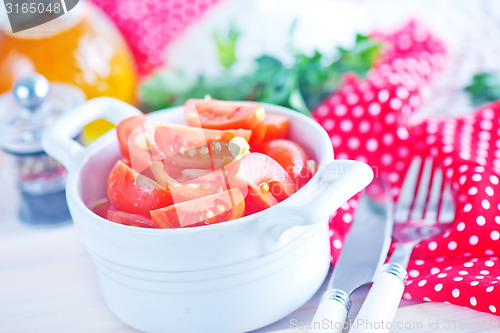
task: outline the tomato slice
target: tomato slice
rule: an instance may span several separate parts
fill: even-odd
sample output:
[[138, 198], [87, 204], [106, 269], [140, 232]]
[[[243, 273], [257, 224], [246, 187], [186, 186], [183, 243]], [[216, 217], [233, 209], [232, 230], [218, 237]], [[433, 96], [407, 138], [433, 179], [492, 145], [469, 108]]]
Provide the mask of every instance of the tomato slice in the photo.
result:
[[266, 114], [265, 122], [266, 130], [265, 136], [263, 142], [276, 139], [284, 139], [288, 136], [289, 124], [289, 120], [286, 116], [275, 114]]
[[118, 124], [116, 128], [116, 132], [118, 140], [119, 148], [122, 154], [125, 159], [130, 160], [129, 148], [128, 146], [129, 138], [133, 131], [137, 128], [144, 124], [146, 121], [145, 116], [141, 115], [130, 117], [122, 121]]
[[167, 189], [171, 196], [173, 203], [178, 203], [221, 192], [228, 189], [226, 182], [226, 173], [221, 169], [213, 171], [209, 169], [184, 169], [181, 174], [181, 178], [175, 179], [169, 176], [165, 171], [162, 163], [155, 162], [139, 176], [143, 180], [159, 179], [157, 185]]
[[269, 156], [259, 153], [251, 153], [244, 156], [236, 162], [229, 171], [227, 176], [228, 182], [231, 188], [239, 188], [246, 195], [245, 199], [246, 203], [246, 210], [248, 214], [254, 213], [270, 207], [287, 198], [296, 191], [296, 187], [293, 181], [283, 167]]
[[167, 206], [173, 203], [171, 195], [169, 191], [147, 177], [141, 175], [121, 161], [118, 161], [108, 177], [107, 190], [108, 198], [112, 206], [121, 211], [134, 214], [137, 214], [149, 217], [149, 211]]
[[307, 154], [301, 146], [291, 140], [283, 139], [277, 139], [262, 143], [254, 148], [254, 151], [263, 153], [269, 156], [278, 162], [288, 173], [298, 188], [300, 188], [311, 179], [314, 174], [315, 170], [310, 170], [309, 166], [311, 163]]
[[264, 122], [265, 120], [265, 110], [261, 104], [255, 103], [245, 102], [223, 101], [211, 99], [189, 99], [184, 105], [184, 111], [186, 120], [189, 125], [203, 128], [225, 130], [238, 128], [247, 129], [252, 131], [252, 136], [248, 144], [253, 145], [261, 142], [265, 135], [266, 129]]
[[[178, 178], [183, 169], [210, 169], [215, 170], [221, 167], [221, 161], [232, 161], [232, 155], [228, 145], [230, 141], [238, 137], [243, 138], [246, 142], [251, 138], [252, 131], [244, 129], [235, 129], [221, 130], [203, 129], [194, 127], [172, 124], [167, 124], [163, 123], [156, 126], [155, 133], [155, 141], [163, 156], [163, 161], [165, 165], [165, 169], [171, 177]], [[213, 155], [219, 162], [214, 165]]]
[[243, 216], [245, 212], [245, 201], [242, 193], [237, 187], [224, 192], [202, 197], [200, 198], [151, 211], [151, 215], [153, 222], [161, 228], [172, 228], [187, 227], [214, 224], [238, 218]]
[[149, 167], [152, 162], [163, 160], [163, 156], [157, 147], [154, 138], [154, 128], [148, 123], [143, 115], [139, 115], [125, 119], [117, 125], [117, 134], [120, 150], [125, 159], [130, 162], [130, 166], [135, 170], [140, 173], [144, 170]]
[[107, 219], [108, 210], [111, 208], [112, 208], [110, 203], [108, 199], [101, 199], [95, 203], [91, 209], [94, 213], [103, 218]]
[[142, 215], [128, 213], [120, 211], [114, 210], [109, 210], [107, 213], [107, 219], [113, 222], [131, 226], [147, 228], [158, 228], [154, 224], [152, 220]]
[[226, 173], [220, 169], [219, 170], [211, 171], [204, 175], [194, 178], [190, 177], [186, 178], [181, 182], [174, 181], [169, 183], [169, 189], [174, 203], [179, 203], [222, 192], [227, 190], [228, 186], [226, 182]]
[[173, 153], [178, 153], [182, 148], [187, 149], [202, 147], [207, 145], [207, 142], [217, 141], [218, 142], [228, 142], [235, 137], [242, 137], [248, 142], [252, 135], [252, 131], [247, 129], [225, 129], [221, 130], [211, 129], [203, 129], [199, 127], [187, 126], [176, 124], [160, 123], [156, 125], [155, 136], [155, 140], [160, 149], [169, 155]]

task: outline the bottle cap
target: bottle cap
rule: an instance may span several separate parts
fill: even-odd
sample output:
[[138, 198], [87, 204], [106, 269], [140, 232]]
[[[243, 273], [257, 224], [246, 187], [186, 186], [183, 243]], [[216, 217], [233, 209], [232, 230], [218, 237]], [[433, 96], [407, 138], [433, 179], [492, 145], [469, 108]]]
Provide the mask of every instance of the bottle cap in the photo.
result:
[[41, 143], [41, 138], [43, 130], [62, 114], [81, 103], [85, 100], [85, 95], [80, 89], [72, 85], [60, 83], [49, 83], [46, 78], [39, 74], [32, 74], [18, 80], [15, 84], [11, 92], [0, 95], [0, 146], [6, 151], [13, 154], [30, 154], [42, 152]]

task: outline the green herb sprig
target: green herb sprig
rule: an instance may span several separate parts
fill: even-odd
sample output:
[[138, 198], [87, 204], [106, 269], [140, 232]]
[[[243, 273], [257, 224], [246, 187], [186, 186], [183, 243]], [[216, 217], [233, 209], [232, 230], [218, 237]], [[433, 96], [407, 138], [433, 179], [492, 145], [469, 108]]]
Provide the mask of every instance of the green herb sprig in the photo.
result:
[[473, 76], [473, 80], [471, 84], [464, 89], [469, 93], [473, 103], [476, 106], [490, 102], [500, 99], [500, 73], [496, 73], [482, 72], [484, 73], [479, 73]]
[[[163, 69], [145, 80], [141, 85], [139, 91], [142, 108], [146, 110], [156, 110], [184, 103], [189, 98], [202, 98], [208, 94], [216, 99], [231, 100], [249, 100], [270, 103], [285, 106], [307, 114], [329, 94], [337, 88], [343, 75], [347, 72], [353, 72], [363, 78], [380, 57], [381, 44], [364, 35], [357, 35], [355, 46], [351, 49], [337, 48], [332, 55], [325, 55], [318, 51], [310, 55], [297, 51], [290, 42], [293, 58], [292, 64], [287, 66], [277, 58], [265, 54], [255, 59], [253, 70], [243, 75], [235, 75], [230, 68], [237, 62], [236, 52], [238, 41], [241, 34], [232, 24], [226, 35], [214, 34], [220, 65], [226, 69], [221, 75], [213, 78], [207, 78], [202, 76], [190, 77], [179, 70]], [[293, 32], [296, 24], [291, 27]]]

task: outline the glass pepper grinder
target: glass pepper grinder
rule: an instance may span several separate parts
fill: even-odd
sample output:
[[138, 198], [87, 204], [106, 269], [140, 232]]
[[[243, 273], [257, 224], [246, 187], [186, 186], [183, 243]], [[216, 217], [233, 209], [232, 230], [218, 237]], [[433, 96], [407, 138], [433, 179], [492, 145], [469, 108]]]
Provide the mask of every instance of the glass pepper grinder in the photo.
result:
[[20, 219], [24, 222], [32, 224], [52, 224], [70, 220], [65, 194], [66, 171], [62, 165], [44, 153], [41, 147], [41, 137], [43, 130], [59, 116], [85, 100], [84, 94], [76, 87], [68, 84], [50, 83], [42, 76], [38, 74], [32, 74], [18, 80], [15, 84], [13, 90], [0, 96], [0, 145], [5, 152], [15, 156], [17, 166], [16, 171], [17, 182], [21, 198], [21, 204], [19, 208]]

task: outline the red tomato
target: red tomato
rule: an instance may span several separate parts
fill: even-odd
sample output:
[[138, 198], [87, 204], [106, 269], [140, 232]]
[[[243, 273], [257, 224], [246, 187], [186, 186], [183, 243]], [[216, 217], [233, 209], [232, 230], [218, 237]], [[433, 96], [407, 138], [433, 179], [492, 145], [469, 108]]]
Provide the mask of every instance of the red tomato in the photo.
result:
[[149, 167], [152, 162], [163, 160], [163, 156], [158, 149], [154, 140], [154, 130], [150, 124], [146, 122], [145, 117], [141, 115], [124, 119], [117, 127], [117, 134], [119, 146], [123, 156], [129, 161], [132, 168], [138, 172], [141, 172]]
[[209, 169], [184, 169], [181, 174], [181, 178], [175, 179], [166, 174], [162, 163], [154, 162], [150, 167], [141, 173], [141, 179], [158, 179], [158, 185], [168, 190], [171, 196], [173, 203], [178, 203], [221, 192], [227, 190], [225, 174], [221, 169], [213, 171]]
[[288, 136], [289, 124], [289, 120], [286, 116], [274, 114], [266, 114], [265, 122], [266, 130], [265, 137], [263, 141], [267, 141], [275, 139], [284, 139]]
[[236, 188], [224, 192], [202, 197], [200, 198], [151, 211], [151, 215], [153, 222], [161, 228], [173, 228], [197, 226], [218, 223], [238, 218], [243, 216], [245, 212], [245, 200], [240, 190]]
[[139, 227], [150, 228], [157, 228], [152, 221], [152, 220], [142, 215], [133, 214], [120, 211], [113, 210], [109, 210], [107, 214], [107, 219], [113, 222], [126, 225]]
[[262, 143], [254, 148], [254, 151], [263, 153], [269, 156], [278, 162], [288, 173], [298, 188], [300, 188], [311, 179], [314, 174], [308, 167], [308, 163], [309, 159], [306, 153], [302, 147], [296, 143], [292, 141], [284, 139], [277, 139]]
[[227, 155], [228, 160], [231, 160], [231, 154], [228, 148], [228, 142], [236, 137], [241, 137], [248, 141], [252, 133], [250, 130], [240, 129], [217, 130], [205, 129], [180, 125], [168, 124], [160, 124], [156, 127], [155, 134], [155, 141], [164, 158], [165, 169], [169, 175], [177, 178], [183, 169], [218, 169], [220, 166], [214, 164], [212, 156], [217, 155], [217, 161], [223, 160], [220, 155]]
[[116, 128], [116, 132], [118, 140], [119, 147], [122, 154], [127, 160], [130, 160], [129, 149], [128, 144], [130, 136], [134, 130], [144, 124], [146, 121], [145, 117], [141, 115], [130, 117], [122, 121], [118, 124]]
[[169, 189], [174, 203], [178, 203], [191, 200], [205, 196], [222, 192], [227, 190], [228, 188], [226, 181], [225, 173], [221, 169], [212, 171], [204, 175], [196, 177], [187, 177], [181, 182], [174, 182], [169, 183]]
[[111, 208], [111, 205], [108, 199], [102, 199], [97, 202], [94, 205], [91, 210], [96, 214], [101, 217], [107, 219], [108, 210]]
[[146, 177], [139, 174], [120, 160], [110, 173], [108, 180], [107, 189], [108, 198], [111, 204], [117, 209], [128, 213], [137, 214], [149, 217], [149, 211], [167, 206], [172, 204], [172, 197], [169, 191]]
[[[147, 122], [144, 116], [135, 116], [122, 121], [117, 127], [117, 134], [120, 150], [127, 161], [119, 161], [109, 175], [107, 189], [109, 202], [96, 205], [93, 212], [115, 222], [127, 225], [151, 228], [174, 228], [198, 226], [223, 222], [266, 209], [289, 197], [312, 176], [307, 155], [299, 145], [284, 139], [288, 133], [289, 120], [285, 116], [275, 115], [266, 116], [262, 105], [255, 103], [192, 99], [185, 103], [185, 117], [189, 126], [170, 124], [158, 124], [155, 129]], [[249, 153], [250, 145], [256, 149], [256, 153]], [[264, 137], [273, 139], [261, 143]]]
[[252, 135], [249, 144], [253, 145], [261, 142], [265, 135], [266, 129], [264, 124], [265, 118], [265, 110], [261, 104], [245, 102], [223, 101], [211, 99], [189, 99], [184, 105], [185, 117], [188, 125], [212, 129], [218, 129], [222, 130], [240, 128], [247, 129], [252, 131]]
[[246, 210], [249, 214], [257, 212], [270, 207], [287, 198], [296, 191], [296, 187], [289, 175], [275, 160], [266, 155], [258, 153], [251, 153], [244, 156], [234, 164], [228, 173], [227, 178], [231, 188], [240, 188], [245, 195]]

